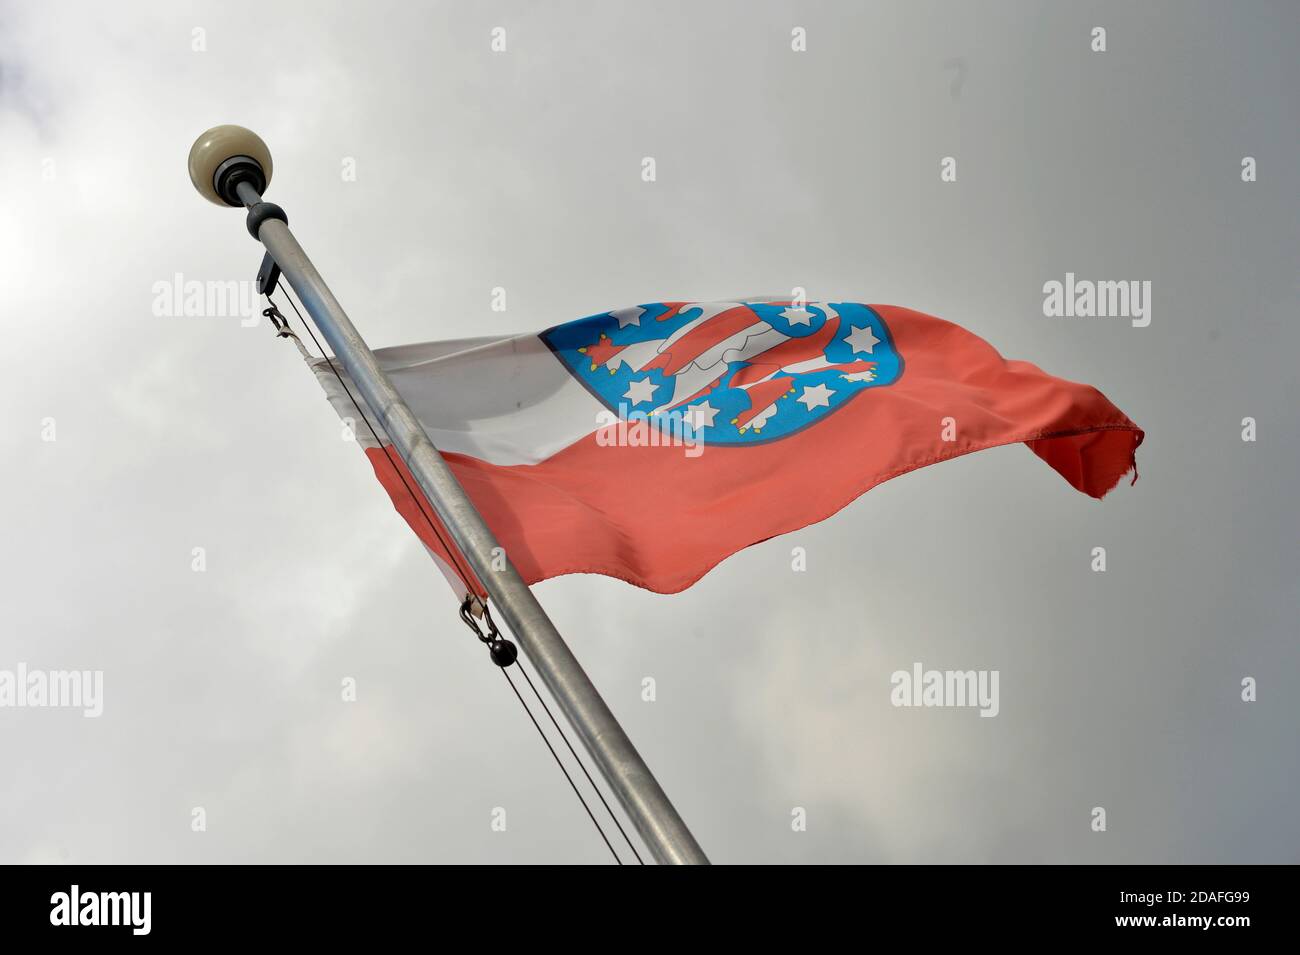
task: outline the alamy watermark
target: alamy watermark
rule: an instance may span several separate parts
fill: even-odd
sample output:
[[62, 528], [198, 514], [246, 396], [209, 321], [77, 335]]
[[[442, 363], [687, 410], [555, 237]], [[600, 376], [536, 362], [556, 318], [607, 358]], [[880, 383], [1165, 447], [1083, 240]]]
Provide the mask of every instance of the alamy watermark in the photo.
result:
[[891, 704], [896, 707], [965, 707], [978, 708], [980, 717], [995, 717], [999, 711], [999, 670], [925, 670], [920, 662], [914, 662], [911, 670], [896, 670], [890, 677], [893, 688], [890, 695]]
[[704, 442], [697, 432], [712, 424], [712, 417], [718, 412], [707, 403], [682, 410], [675, 409], [656, 413], [632, 411], [626, 404], [620, 404], [618, 412], [602, 409], [596, 416], [597, 427], [596, 442], [599, 447], [682, 447], [687, 458], [697, 458], [704, 452]]
[[187, 280], [182, 273], [176, 273], [171, 281], [159, 280], [152, 284], [152, 314], [158, 317], [200, 317], [239, 318], [242, 327], [256, 327], [262, 318], [258, 306], [259, 293], [254, 282], [243, 280]]
[[97, 718], [103, 713], [103, 671], [60, 670], [48, 671], [28, 668], [26, 663], [19, 662], [14, 670], [0, 669], [0, 708], [61, 708], [82, 709], [84, 718]]
[[130, 927], [134, 935], [141, 936], [151, 934], [151, 891], [100, 892], [84, 891], [76, 884], [72, 884], [68, 892], [56, 892], [50, 896], [51, 909], [49, 919], [51, 926], [111, 926]]
[[1117, 317], [1130, 319], [1133, 327], [1148, 327], [1151, 321], [1151, 280], [1094, 281], [1076, 278], [1074, 272], [1067, 272], [1064, 281], [1050, 280], [1043, 285], [1043, 314], [1047, 317]]

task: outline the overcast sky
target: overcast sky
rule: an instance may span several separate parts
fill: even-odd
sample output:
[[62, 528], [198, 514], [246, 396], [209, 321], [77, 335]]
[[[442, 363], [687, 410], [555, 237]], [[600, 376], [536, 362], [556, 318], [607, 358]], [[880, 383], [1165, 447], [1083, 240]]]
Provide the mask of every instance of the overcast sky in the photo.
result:
[[[1291, 3], [441, 3], [20, 3], [0, 1], [0, 400], [1, 404], [0, 666], [104, 671], [104, 713], [0, 708], [0, 860], [8, 862], [608, 862], [608, 854], [496, 670], [456, 617], [453, 597], [290, 346], [238, 317], [155, 314], [155, 282], [252, 280], [262, 254], [237, 213], [204, 203], [186, 179], [186, 150], [204, 128], [229, 121], [259, 130], [276, 158], [272, 197], [373, 346], [527, 331], [634, 302], [773, 294], [906, 305], [962, 323], [1008, 355], [1097, 387], [1147, 431], [1138, 480], [1099, 503], [1075, 492], [1022, 446], [974, 454], [885, 483], [827, 522], [741, 552], [682, 595], [659, 597], [607, 578], [575, 576], [540, 584], [536, 591], [714, 862], [1300, 862], [1297, 534], [1300, 158], [1300, 11]], [[1000, 671], [1000, 713], [892, 707], [890, 673], [913, 666]], [[1152, 321], [1044, 318], [1042, 284], [1066, 276], [1152, 282]], [[957, 182], [939, 182], [942, 157], [957, 159]], [[1244, 156], [1257, 159], [1258, 182], [1241, 181]], [[791, 571], [793, 546], [807, 549], [807, 572]], [[1095, 26], [1107, 28], [1107, 52], [1090, 50]], [[1107, 571], [1091, 570], [1093, 547], [1106, 547]], [[1245, 677], [1258, 680], [1258, 701], [1241, 701]], [[793, 808], [807, 810], [807, 832], [791, 831]], [[1256, 418], [1257, 441], [1242, 441], [1242, 418]], [[656, 158], [657, 182], [641, 181], [645, 156]]]

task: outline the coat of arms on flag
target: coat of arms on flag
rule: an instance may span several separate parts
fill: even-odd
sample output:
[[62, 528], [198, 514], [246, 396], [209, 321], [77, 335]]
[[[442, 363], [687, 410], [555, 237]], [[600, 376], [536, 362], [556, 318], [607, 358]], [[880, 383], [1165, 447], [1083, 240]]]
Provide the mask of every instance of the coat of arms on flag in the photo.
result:
[[750, 444], [787, 437], [840, 409], [868, 389], [893, 384], [903, 372], [903, 363], [882, 317], [868, 306], [854, 303], [676, 303], [627, 307], [549, 329], [540, 336], [575, 377], [611, 411], [623, 418], [642, 417], [667, 424], [677, 416], [701, 443], [719, 446]]

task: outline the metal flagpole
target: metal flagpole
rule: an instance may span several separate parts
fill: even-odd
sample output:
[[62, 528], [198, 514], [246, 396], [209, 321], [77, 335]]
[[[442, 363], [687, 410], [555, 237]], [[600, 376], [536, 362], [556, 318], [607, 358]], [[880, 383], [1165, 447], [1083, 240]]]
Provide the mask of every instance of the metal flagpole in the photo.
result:
[[289, 229], [284, 211], [261, 199], [273, 171], [269, 149], [255, 133], [238, 126], [218, 126], [201, 135], [190, 150], [189, 173], [199, 194], [220, 205], [248, 208], [248, 231], [261, 241], [387, 433], [440, 520], [522, 646], [547, 687], [658, 863], [708, 864], [707, 857], [555, 627], [507, 557], [504, 570], [492, 569], [492, 553], [498, 546], [494, 536], [412, 412], [377, 363], [375, 357]]

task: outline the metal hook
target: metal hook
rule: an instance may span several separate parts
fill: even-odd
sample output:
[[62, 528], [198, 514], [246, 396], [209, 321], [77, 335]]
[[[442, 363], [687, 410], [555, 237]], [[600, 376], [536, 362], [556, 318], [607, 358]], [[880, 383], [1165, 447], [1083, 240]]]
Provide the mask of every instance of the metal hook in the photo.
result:
[[277, 332], [278, 337], [292, 337], [293, 334], [287, 320], [279, 310], [276, 304], [272, 303], [261, 312], [263, 316], [269, 318]]
[[503, 638], [492, 618], [486, 601], [477, 601], [489, 632], [485, 634], [474, 619], [471, 609], [477, 598], [472, 594], [468, 594], [460, 607], [460, 617], [475, 634], [478, 639], [488, 647], [492, 661], [502, 668], [508, 667], [516, 661], [518, 654], [517, 646], [512, 642]]

